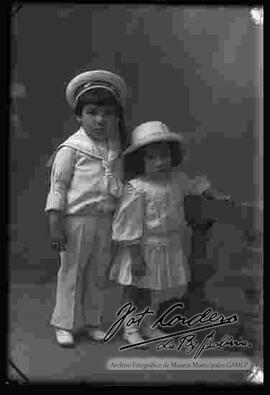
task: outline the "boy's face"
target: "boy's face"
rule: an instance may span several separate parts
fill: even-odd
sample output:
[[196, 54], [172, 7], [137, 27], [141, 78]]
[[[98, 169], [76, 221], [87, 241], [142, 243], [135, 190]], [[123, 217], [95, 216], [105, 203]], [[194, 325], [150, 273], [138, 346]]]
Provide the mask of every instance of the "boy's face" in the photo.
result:
[[166, 173], [170, 171], [171, 165], [171, 152], [169, 147], [167, 143], [153, 143], [152, 145], [146, 146], [144, 150], [145, 166], [145, 170], [146, 174], [162, 174]]
[[115, 106], [111, 105], [85, 104], [78, 119], [88, 136], [95, 140], [99, 141], [103, 141], [107, 139], [114, 134], [115, 130], [116, 123], [117, 117]]

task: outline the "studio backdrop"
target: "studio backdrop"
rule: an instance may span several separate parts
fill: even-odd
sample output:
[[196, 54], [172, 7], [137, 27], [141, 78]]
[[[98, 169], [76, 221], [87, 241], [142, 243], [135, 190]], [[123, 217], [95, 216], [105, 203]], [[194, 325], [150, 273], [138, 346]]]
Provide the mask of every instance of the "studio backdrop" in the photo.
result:
[[128, 134], [138, 124], [145, 121], [160, 120], [166, 123], [172, 131], [184, 133], [188, 155], [184, 168], [192, 176], [198, 173], [206, 174], [214, 186], [227, 192], [237, 202], [252, 202], [259, 205], [262, 200], [262, 27], [252, 19], [249, 7], [226, 7], [149, 5], [101, 4], [34, 5], [26, 4], [14, 10], [12, 18], [11, 53], [11, 84], [12, 106], [10, 128], [10, 211], [9, 230], [10, 244], [9, 267], [12, 279], [23, 281], [43, 281], [56, 273], [55, 254], [50, 250], [44, 208], [48, 191], [46, 162], [56, 146], [76, 129], [76, 122], [65, 100], [65, 87], [69, 80], [78, 73], [90, 69], [107, 69], [124, 76], [128, 86], [126, 118]]

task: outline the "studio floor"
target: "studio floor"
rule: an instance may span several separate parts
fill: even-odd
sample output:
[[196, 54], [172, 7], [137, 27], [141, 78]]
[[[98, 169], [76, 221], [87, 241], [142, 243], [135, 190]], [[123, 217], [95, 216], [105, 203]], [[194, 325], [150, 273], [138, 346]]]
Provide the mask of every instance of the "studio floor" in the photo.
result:
[[[97, 344], [86, 338], [81, 338], [74, 349], [62, 349], [56, 343], [53, 331], [49, 323], [54, 301], [55, 285], [54, 281], [41, 284], [35, 283], [24, 283], [17, 281], [9, 286], [9, 358], [31, 383], [77, 383], [81, 382], [102, 385], [132, 385], [136, 383], [146, 385], [171, 385], [204, 383], [217, 384], [239, 384], [247, 382], [248, 371], [242, 370], [135, 370], [108, 370], [106, 366], [108, 360], [115, 358], [137, 358], [141, 361], [145, 358], [187, 358], [183, 352], [167, 351], [157, 352], [153, 343], [148, 351], [134, 350], [119, 351], [119, 347], [124, 344], [119, 335], [106, 344]], [[115, 314], [120, 304], [121, 289], [114, 287], [106, 295], [104, 322], [108, 327], [115, 319]], [[231, 352], [213, 351], [205, 353], [204, 357], [246, 357], [242, 352]], [[24, 381], [17, 371], [8, 363], [8, 375], [10, 382]], [[248, 357], [252, 361], [253, 357]]]

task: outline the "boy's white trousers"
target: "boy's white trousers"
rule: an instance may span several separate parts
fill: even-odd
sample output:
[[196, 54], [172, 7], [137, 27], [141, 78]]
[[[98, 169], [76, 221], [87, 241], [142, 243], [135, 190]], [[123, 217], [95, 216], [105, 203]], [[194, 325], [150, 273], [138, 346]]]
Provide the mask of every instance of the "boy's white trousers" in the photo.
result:
[[60, 260], [61, 262], [57, 277], [56, 302], [51, 321], [53, 326], [73, 331], [88, 325], [99, 326], [102, 319], [105, 277], [105, 273], [110, 263], [111, 255], [111, 224], [112, 216], [95, 216], [91, 215], [83, 216], [70, 215], [65, 217], [65, 229], [67, 237], [67, 242], [66, 251], [60, 252]]

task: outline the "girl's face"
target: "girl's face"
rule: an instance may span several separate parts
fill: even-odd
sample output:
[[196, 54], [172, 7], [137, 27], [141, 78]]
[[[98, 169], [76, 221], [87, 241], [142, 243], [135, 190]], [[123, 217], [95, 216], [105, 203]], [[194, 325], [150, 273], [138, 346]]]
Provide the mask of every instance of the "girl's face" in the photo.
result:
[[106, 140], [114, 135], [118, 117], [116, 111], [115, 106], [111, 105], [86, 104], [81, 111], [81, 115], [77, 117], [88, 136], [95, 140], [100, 141]]
[[147, 175], [158, 176], [163, 176], [167, 174], [171, 169], [171, 151], [167, 143], [154, 143], [150, 145], [145, 147], [144, 151], [145, 171]]

